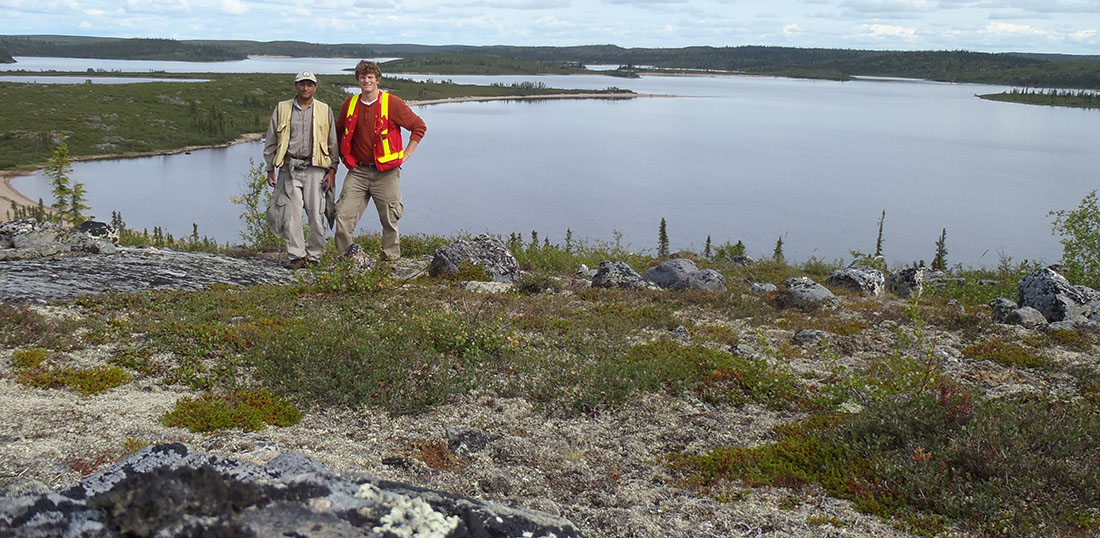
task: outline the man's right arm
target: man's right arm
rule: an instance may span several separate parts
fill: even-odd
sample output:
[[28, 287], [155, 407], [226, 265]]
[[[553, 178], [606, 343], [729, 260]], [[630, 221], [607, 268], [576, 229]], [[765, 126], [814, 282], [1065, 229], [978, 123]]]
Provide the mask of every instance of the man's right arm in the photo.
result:
[[275, 132], [277, 121], [277, 109], [273, 112], [269, 123], [269, 127], [266, 134], [263, 155], [267, 167], [267, 171], [270, 176], [274, 171], [274, 157], [278, 142]]

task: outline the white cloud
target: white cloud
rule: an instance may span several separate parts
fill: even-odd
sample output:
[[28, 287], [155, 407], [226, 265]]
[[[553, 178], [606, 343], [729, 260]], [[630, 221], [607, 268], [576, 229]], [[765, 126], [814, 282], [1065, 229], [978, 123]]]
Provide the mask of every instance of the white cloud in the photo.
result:
[[783, 32], [785, 36], [790, 37], [800, 34], [801, 32], [798, 24], [793, 23], [783, 26]]
[[906, 40], [916, 40], [916, 29], [912, 28], [886, 24], [862, 24], [863, 36], [875, 39], [895, 39], [900, 38]]
[[248, 10], [247, 5], [241, 0], [221, 0], [221, 9], [223, 12], [235, 15], [244, 15]]
[[1071, 33], [1067, 37], [1072, 40], [1076, 41], [1089, 42], [1095, 41], [1098, 35], [1098, 30], [1094, 29], [1090, 29], [1088, 30], [1082, 30]]
[[122, 6], [123, 10], [128, 13], [137, 13], [158, 14], [167, 12], [190, 11], [190, 4], [189, 0], [159, 0], [155, 1], [141, 0], [126, 0]]
[[935, 3], [931, 0], [846, 0], [841, 3], [841, 7], [854, 11], [862, 13], [903, 13], [926, 12], [932, 11], [936, 9]]
[[92, 26], [87, 20], [81, 22], [78, 26], [79, 27], [83, 29], [88, 29], [92, 28]]
[[991, 21], [987, 26], [979, 31], [979, 33], [988, 36], [997, 38], [1015, 36], [1033, 36], [1048, 35], [1049, 32], [1027, 25], [995, 21]]

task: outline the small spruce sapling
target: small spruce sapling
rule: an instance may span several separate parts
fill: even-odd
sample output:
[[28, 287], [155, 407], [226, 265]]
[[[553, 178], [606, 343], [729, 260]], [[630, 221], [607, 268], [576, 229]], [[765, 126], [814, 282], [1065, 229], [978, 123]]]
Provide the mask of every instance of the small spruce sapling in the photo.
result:
[[665, 259], [669, 254], [669, 242], [667, 232], [666, 222], [664, 218], [662, 218], [659, 227], [658, 250], [657, 256]]

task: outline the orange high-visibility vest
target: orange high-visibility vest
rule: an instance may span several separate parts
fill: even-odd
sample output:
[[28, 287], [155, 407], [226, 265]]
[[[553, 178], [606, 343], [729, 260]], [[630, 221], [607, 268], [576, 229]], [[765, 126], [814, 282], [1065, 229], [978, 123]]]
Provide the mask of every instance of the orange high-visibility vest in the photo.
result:
[[[399, 126], [391, 123], [389, 116], [389, 93], [380, 91], [378, 113], [374, 118], [372, 135], [374, 136], [374, 159], [376, 168], [381, 171], [391, 170], [398, 167], [402, 164], [404, 156], [402, 139]], [[351, 146], [351, 140], [358, 122], [358, 105], [359, 93], [348, 98], [343, 135], [341, 139], [340, 150], [346, 165], [351, 169], [356, 166], [357, 160], [352, 153]]]

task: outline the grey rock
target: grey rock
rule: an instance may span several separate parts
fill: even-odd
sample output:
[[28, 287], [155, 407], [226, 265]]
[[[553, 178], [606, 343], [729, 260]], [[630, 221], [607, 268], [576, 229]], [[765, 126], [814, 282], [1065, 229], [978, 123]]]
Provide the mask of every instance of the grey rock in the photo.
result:
[[1067, 320], [1049, 323], [1045, 328], [1047, 331], [1064, 330], [1083, 332], [1089, 332], [1100, 333], [1100, 320], [1082, 319], [1076, 319], [1074, 320]]
[[1041, 328], [1048, 324], [1047, 320], [1041, 312], [1031, 307], [1025, 306], [1011, 311], [1005, 317], [1004, 323], [1012, 325], [1018, 325], [1033, 329]]
[[919, 297], [922, 296], [925, 277], [925, 273], [929, 271], [926, 267], [909, 267], [892, 274], [885, 279], [885, 286], [888, 291], [900, 297], [905, 298]]
[[669, 331], [670, 335], [674, 338], [681, 340], [690, 340], [691, 336], [687, 328], [682, 325], [678, 325], [677, 327]]
[[19, 219], [0, 224], [0, 248], [19, 248], [14, 246], [13, 237], [30, 234], [47, 230], [51, 230], [56, 232], [58, 236], [62, 235], [64, 231], [59, 224], [48, 222], [40, 222], [33, 219]]
[[445, 275], [452, 277], [458, 275], [460, 263], [466, 262], [480, 266], [493, 281], [513, 283], [519, 279], [520, 268], [517, 260], [501, 241], [486, 234], [482, 234], [469, 241], [461, 240], [437, 249], [428, 269], [430, 275], [434, 277]]
[[585, 264], [581, 264], [581, 265], [576, 274], [579, 276], [586, 278], [591, 278], [596, 275], [597, 271], [589, 268]]
[[751, 287], [751, 292], [755, 295], [762, 295], [766, 293], [773, 292], [777, 291], [778, 287], [771, 283], [753, 283]]
[[687, 289], [707, 291], [723, 291], [727, 290], [726, 279], [722, 274], [712, 269], [704, 269], [691, 273], [688, 277], [686, 284]]
[[754, 264], [755, 260], [749, 256], [743, 255], [739, 255], [731, 258], [728, 263], [732, 265], [744, 266], [748, 266]]
[[746, 358], [750, 358], [756, 356], [756, 349], [751, 345], [743, 343], [730, 346], [729, 352], [735, 356]]
[[828, 340], [829, 333], [825, 331], [814, 329], [804, 329], [796, 333], [793, 338], [795, 342], [805, 346], [806, 345], [816, 344]]
[[0, 261], [0, 300], [22, 302], [26, 301], [43, 302], [70, 299], [83, 295], [111, 292], [128, 292], [158, 289], [196, 290], [207, 288], [214, 283], [243, 286], [257, 284], [290, 284], [296, 281], [293, 275], [281, 267], [277, 261], [257, 258], [241, 258], [209, 253], [177, 251], [144, 247], [117, 247], [118, 253], [112, 256], [70, 255], [32, 259]]
[[999, 323], [1004, 323], [1009, 313], [1018, 308], [1017, 303], [1006, 298], [997, 298], [989, 302], [989, 305], [993, 312], [993, 320]]
[[300, 536], [323, 537], [366, 536], [498, 536], [579, 537], [583, 536], [570, 521], [542, 513], [381, 480], [367, 476], [336, 473], [302, 454], [282, 454], [263, 467], [226, 458], [191, 452], [182, 444], [150, 446], [60, 492], [0, 498], [0, 535], [22, 538], [53, 536]]
[[30, 249], [52, 244], [57, 243], [64, 234], [64, 231], [58, 228], [43, 228], [36, 230], [12, 236], [11, 239], [12, 247], [16, 249]]
[[794, 308], [804, 310], [810, 310], [839, 307], [839, 300], [831, 291], [807, 277], [789, 278], [784, 282], [787, 288], [780, 300], [781, 306], [785, 308]]
[[79, 225], [70, 232], [70, 236], [84, 236], [117, 244], [119, 240], [119, 231], [111, 225], [107, 223], [96, 221], [85, 221]]
[[346, 262], [351, 264], [357, 271], [366, 272], [373, 270], [376, 263], [374, 259], [367, 255], [366, 251], [357, 243], [353, 243], [348, 246], [342, 254], [336, 259], [336, 263], [341, 263]]
[[825, 284], [858, 292], [864, 295], [877, 296], [882, 294], [885, 280], [883, 273], [877, 269], [865, 266], [850, 266], [832, 272], [826, 280]]
[[681, 258], [668, 260], [661, 263], [656, 266], [648, 268], [644, 273], [644, 279], [662, 288], [668, 288], [685, 289], [688, 275], [698, 270], [697, 266], [691, 260]]
[[592, 281], [592, 286], [598, 288], [620, 288], [624, 289], [635, 288], [647, 288], [649, 286], [640, 275], [627, 264], [621, 261], [602, 261]]
[[1074, 286], [1051, 266], [1037, 271], [1022, 278], [1019, 283], [1017, 303], [1022, 307], [1029, 306], [1039, 311], [1049, 322], [1087, 318], [1100, 310], [1100, 292], [1084, 286]]
[[991, 279], [981, 279], [977, 281], [978, 286], [985, 286], [990, 287], [1000, 285], [1000, 281]]

